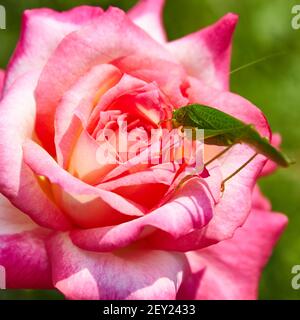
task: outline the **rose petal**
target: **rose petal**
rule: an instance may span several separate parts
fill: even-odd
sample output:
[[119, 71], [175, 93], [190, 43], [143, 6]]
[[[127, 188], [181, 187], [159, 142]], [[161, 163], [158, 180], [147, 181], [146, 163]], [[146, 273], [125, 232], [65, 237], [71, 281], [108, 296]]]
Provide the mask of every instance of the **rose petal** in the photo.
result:
[[62, 230], [67, 230], [71, 225], [70, 223], [60, 210], [56, 207], [51, 198], [51, 193], [47, 192], [46, 185], [43, 191], [40, 181], [23, 162], [23, 156], [22, 145], [25, 139], [32, 137], [35, 117], [35, 102], [33, 92], [38, 77], [38, 73], [30, 73], [21, 77], [14, 83], [1, 101], [0, 106], [0, 183], [1, 191], [14, 205], [27, 214], [35, 221], [39, 224], [46, 227]]
[[144, 209], [135, 203], [124, 198], [114, 193], [97, 188], [87, 184], [79, 180], [63, 169], [38, 145], [32, 141], [28, 140], [23, 144], [24, 156], [24, 160], [26, 163], [36, 175], [47, 177], [51, 183], [55, 197], [66, 213], [76, 224], [84, 228], [89, 228], [101, 226], [112, 225], [126, 221], [133, 216], [142, 216], [144, 213]]
[[[79, 179], [89, 184], [95, 185], [101, 178], [103, 176], [114, 168], [116, 167], [116, 161], [113, 163], [101, 161], [97, 157], [100, 146], [87, 132], [86, 130], [83, 130], [78, 139], [73, 149], [73, 150], [68, 168], [68, 172], [75, 176]], [[107, 158], [103, 159], [107, 161]]]
[[44, 146], [47, 146], [49, 152], [54, 155], [54, 116], [57, 105], [65, 92], [84, 74], [94, 66], [98, 64], [108, 63], [123, 56], [135, 54], [146, 57], [151, 56], [167, 60], [174, 60], [167, 50], [166, 50], [138, 27], [131, 22], [124, 12], [116, 8], [111, 8], [89, 25], [65, 37], [47, 63], [41, 75], [36, 92], [37, 108], [37, 118], [36, 127], [37, 133]]
[[59, 103], [55, 117], [55, 136], [56, 152], [59, 164], [65, 168], [71, 155], [71, 151], [82, 128], [82, 124], [74, 114], [75, 111], [80, 112], [88, 117], [92, 111], [95, 105], [105, 92], [115, 85], [121, 79], [121, 74], [119, 70], [111, 65], [104, 64], [94, 67], [85, 75], [69, 90], [65, 93], [61, 102]]
[[143, 236], [142, 232], [145, 231], [144, 236], [148, 235], [148, 231], [162, 230], [172, 235], [175, 239], [179, 238], [195, 229], [199, 229], [208, 223], [213, 215], [213, 207], [210, 193], [200, 179], [195, 178], [185, 183], [173, 197], [165, 204], [145, 216], [117, 226], [105, 228], [99, 228], [87, 230], [75, 230], [71, 232], [71, 237], [73, 242], [80, 247], [87, 250], [98, 251], [109, 251], [126, 246], [139, 239]]
[[33, 223], [32, 220], [16, 208], [12, 206], [4, 196], [0, 195], [0, 264], [5, 268], [6, 274], [6, 287], [10, 289], [35, 289], [44, 289], [52, 287], [50, 266], [45, 246], [45, 241], [49, 235], [49, 231], [41, 228]]
[[[112, 191], [128, 199], [131, 199], [147, 208], [148, 210], [152, 210], [161, 201], [171, 185], [175, 177], [180, 166], [179, 164], [169, 163], [162, 164], [151, 167], [146, 170], [143, 170], [120, 177], [110, 181], [102, 183], [97, 186], [102, 189]], [[152, 197], [149, 197], [150, 193]]]
[[81, 6], [65, 12], [60, 13], [49, 9], [40, 9], [26, 10], [23, 15], [23, 18], [20, 39], [8, 67], [5, 88], [5, 93], [13, 82], [21, 75], [33, 70], [41, 70], [54, 50], [62, 39], [68, 34], [74, 31], [98, 17], [103, 13], [102, 9], [98, 7]]
[[[202, 247], [221, 241], [225, 239], [231, 238], [236, 229], [242, 225], [243, 225], [249, 214], [251, 209], [251, 205], [252, 201], [251, 196], [255, 183], [265, 163], [265, 158], [261, 156], [258, 156], [238, 174], [226, 183], [225, 190], [219, 203], [217, 204], [214, 217], [209, 225], [203, 230]], [[255, 153], [249, 147], [239, 146], [236, 148], [232, 149], [221, 167], [223, 177], [227, 177], [240, 167], [243, 164]], [[237, 209], [236, 203], [240, 203]]]
[[[275, 245], [287, 223], [287, 219], [284, 215], [257, 210], [254, 210], [243, 227], [237, 231], [232, 239], [224, 241], [205, 249], [194, 252], [187, 253], [187, 257], [194, 275], [186, 279], [179, 292], [178, 299], [195, 299], [222, 300], [226, 299], [235, 300], [242, 300], [257, 299], [258, 293], [258, 285], [262, 270], [269, 258]], [[200, 285], [195, 286], [202, 274]]]
[[[230, 180], [226, 185], [225, 190], [218, 204], [215, 206], [214, 215], [210, 222], [202, 229], [193, 231], [189, 234], [177, 239], [167, 234], [157, 234], [150, 243], [151, 248], [167, 250], [173, 250], [185, 252], [205, 247], [227, 239], [231, 238], [237, 228], [241, 226], [247, 218], [252, 206], [252, 195], [253, 184], [256, 180], [261, 169], [265, 161], [261, 159], [250, 163], [241, 173]], [[231, 154], [232, 158], [236, 158], [241, 159], [241, 148], [236, 152]], [[237, 201], [239, 204], [238, 209], [236, 205]], [[244, 155], [250, 154], [245, 151]]]
[[218, 89], [228, 90], [229, 86], [229, 76], [231, 56], [231, 43], [233, 34], [238, 18], [235, 14], [228, 14], [215, 24], [183, 38], [169, 43], [167, 44], [167, 48], [176, 56], [178, 60], [185, 68], [189, 75], [197, 78], [201, 80], [207, 85], [214, 87]]
[[156, 83], [160, 90], [163, 92], [174, 107], [180, 107], [188, 104], [189, 102], [187, 98], [183, 94], [182, 89], [186, 83], [187, 74], [182, 66], [176, 63], [155, 57], [148, 57], [140, 56], [137, 54], [129, 55], [116, 60], [113, 63], [124, 72], [144, 81]]
[[166, 33], [163, 24], [162, 18], [163, 8], [166, 0], [140, 0], [128, 13], [129, 18], [137, 25], [147, 32], [151, 36], [157, 41], [162, 43], [166, 42]]
[[[87, 120], [89, 129], [94, 128], [99, 120], [100, 112], [108, 109], [110, 105], [111, 105], [121, 97], [128, 94], [137, 92], [144, 91], [148, 85], [146, 82], [129, 75], [125, 73], [117, 84], [108, 90], [99, 100], [91, 115]], [[82, 120], [84, 123], [83, 119]]]
[[181, 283], [186, 261], [184, 255], [159, 251], [145, 251], [137, 249], [129, 248], [123, 251], [111, 253], [93, 253], [80, 249], [72, 244], [69, 238], [66, 234], [62, 234], [53, 238], [49, 243], [48, 249], [51, 259], [53, 280], [55, 287], [63, 293], [68, 299], [105, 300], [145, 300], [149, 299], [170, 300], [174, 300], [178, 289]]

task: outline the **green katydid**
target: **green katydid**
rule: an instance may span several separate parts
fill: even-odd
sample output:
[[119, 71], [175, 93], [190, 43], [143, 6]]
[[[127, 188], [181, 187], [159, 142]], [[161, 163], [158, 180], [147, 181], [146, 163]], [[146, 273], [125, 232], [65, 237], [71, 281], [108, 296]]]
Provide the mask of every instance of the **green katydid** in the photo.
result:
[[207, 144], [228, 147], [206, 164], [206, 165], [212, 162], [229, 150], [234, 145], [240, 143], [244, 143], [250, 146], [256, 151], [255, 155], [229, 177], [224, 182], [224, 183], [230, 179], [239, 172], [254, 159], [257, 154], [262, 154], [279, 165], [287, 168], [292, 162], [287, 156], [275, 148], [269, 143], [268, 139], [260, 135], [253, 125], [245, 123], [217, 109], [207, 106], [196, 104], [186, 106], [174, 111], [172, 121], [174, 127], [192, 128], [203, 129], [204, 131], [204, 142]]

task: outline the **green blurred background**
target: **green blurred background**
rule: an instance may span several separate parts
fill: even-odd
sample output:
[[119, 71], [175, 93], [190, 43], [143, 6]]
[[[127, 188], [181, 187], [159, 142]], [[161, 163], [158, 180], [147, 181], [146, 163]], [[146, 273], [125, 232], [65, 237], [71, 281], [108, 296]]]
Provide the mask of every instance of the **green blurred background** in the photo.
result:
[[[300, 0], [245, 0], [241, 1], [233, 0], [168, 0], [165, 10], [164, 17], [169, 39], [174, 39], [178, 38], [214, 22], [229, 11], [240, 15], [240, 20], [234, 39], [232, 69], [235, 69], [257, 59], [279, 53], [281, 54], [232, 74], [232, 90], [247, 98], [264, 111], [271, 124], [272, 129], [281, 133], [283, 137], [283, 148], [299, 162], [288, 170], [279, 170], [276, 174], [261, 181], [261, 186], [264, 192], [272, 201], [274, 211], [284, 212], [288, 215], [290, 222], [288, 227], [264, 272], [260, 287], [260, 299], [300, 299], [300, 291], [293, 290], [291, 286], [291, 269], [293, 265], [300, 264], [300, 238], [299, 234], [300, 220], [300, 151], [299, 147], [300, 135], [300, 30], [293, 30], [291, 26], [292, 15], [291, 10], [293, 5], [300, 4]], [[21, 14], [25, 9], [37, 7], [49, 7], [58, 10], [65, 10], [81, 4], [94, 5], [99, 5], [104, 8], [113, 5], [127, 10], [138, 1], [134, 0], [0, 0], [0, 4], [6, 6], [7, 16], [7, 30], [0, 30], [0, 67], [5, 68], [17, 41], [20, 29]], [[0, 299], [36, 299], [63, 298], [58, 293], [50, 291], [32, 291], [6, 291], [0, 292]]]

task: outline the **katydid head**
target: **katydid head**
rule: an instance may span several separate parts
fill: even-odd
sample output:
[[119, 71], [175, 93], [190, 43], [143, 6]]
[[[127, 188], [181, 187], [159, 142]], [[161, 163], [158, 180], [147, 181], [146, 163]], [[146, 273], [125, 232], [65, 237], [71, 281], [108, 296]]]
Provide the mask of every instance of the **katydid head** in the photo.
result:
[[187, 108], [185, 107], [181, 107], [183, 108], [178, 109], [173, 112], [173, 120], [174, 120], [179, 124], [184, 124], [184, 122], [187, 112]]

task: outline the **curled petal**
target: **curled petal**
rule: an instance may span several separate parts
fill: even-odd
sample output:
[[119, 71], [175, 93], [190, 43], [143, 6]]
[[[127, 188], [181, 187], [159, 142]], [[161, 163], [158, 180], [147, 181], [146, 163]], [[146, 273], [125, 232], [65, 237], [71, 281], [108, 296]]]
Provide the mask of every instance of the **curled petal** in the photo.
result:
[[36, 175], [46, 177], [50, 182], [54, 192], [55, 199], [73, 221], [78, 225], [84, 228], [88, 228], [106, 225], [113, 225], [135, 216], [143, 216], [144, 212], [142, 207], [114, 193], [91, 186], [79, 180], [63, 169], [38, 145], [29, 139], [23, 144], [24, 156], [24, 160], [26, 163]]
[[5, 87], [5, 92], [16, 79], [27, 72], [33, 70], [41, 70], [54, 50], [63, 38], [68, 34], [99, 17], [103, 12], [101, 8], [85, 6], [81, 6], [66, 12], [58, 12], [48, 9], [40, 9], [26, 10], [23, 15], [20, 40], [19, 41], [16, 49], [10, 61], [7, 72]]
[[238, 18], [235, 14], [228, 14], [215, 24], [200, 31], [180, 39], [167, 44], [168, 49], [175, 55], [180, 63], [184, 65], [189, 75], [199, 79], [207, 85], [214, 87], [218, 89], [228, 90], [229, 86], [229, 76], [231, 56], [231, 46], [232, 38]]
[[[195, 230], [188, 234], [180, 238], [176, 239], [169, 234], [156, 234], [151, 243], [149, 244], [151, 248], [158, 248], [166, 250], [175, 250], [185, 252], [205, 247], [232, 237], [237, 228], [243, 225], [248, 216], [252, 206], [252, 192], [254, 184], [265, 161], [264, 159], [257, 159], [245, 168], [241, 174], [237, 175], [226, 183], [225, 190], [215, 208], [213, 217], [206, 227], [199, 230]], [[241, 154], [245, 155], [244, 162], [249, 159], [249, 150], [245, 149], [244, 153], [239, 149], [231, 153], [232, 158], [242, 160]], [[239, 203], [238, 209], [235, 203]], [[223, 173], [223, 177], [228, 175]], [[233, 171], [236, 168], [232, 167]]]
[[[200, 242], [202, 247], [221, 241], [225, 239], [231, 238], [237, 228], [243, 225], [249, 214], [252, 206], [252, 191], [259, 175], [265, 163], [265, 158], [261, 156], [257, 156], [257, 158], [247, 165], [244, 169], [225, 184], [225, 190], [220, 201], [217, 205], [214, 217], [209, 225], [203, 231], [203, 237]], [[245, 146], [237, 146], [237, 148], [231, 150], [221, 167], [223, 177], [227, 177], [253, 156], [253, 150]], [[235, 203], [239, 203], [238, 209]]]
[[[84, 124], [87, 125], [87, 120], [98, 101], [101, 100], [103, 94], [117, 83], [121, 76], [121, 74], [119, 70], [111, 65], [104, 64], [94, 67], [85, 75], [72, 87], [64, 95], [61, 102], [59, 103], [55, 117], [55, 138], [56, 152], [59, 164], [66, 168], [68, 162], [73, 148], [80, 132], [84, 128]], [[80, 121], [76, 115], [76, 114], [81, 114]]]
[[143, 29], [156, 40], [163, 43], [166, 41], [166, 33], [163, 24], [162, 17], [162, 13], [165, 2], [165, 0], [140, 0], [128, 13], [131, 20], [137, 25]]
[[213, 207], [211, 195], [207, 188], [200, 179], [194, 178], [183, 185], [177, 193], [165, 204], [153, 211], [142, 217], [126, 223], [117, 226], [104, 228], [99, 228], [87, 230], [73, 230], [70, 235], [73, 242], [80, 247], [87, 250], [107, 252], [119, 248], [124, 247], [146, 236], [150, 235], [156, 230], [162, 230], [172, 235], [175, 239], [183, 236], [195, 229], [200, 229], [208, 223], [213, 215]]
[[114, 64], [124, 72], [144, 81], [155, 83], [164, 94], [174, 107], [180, 107], [189, 103], [188, 99], [183, 94], [183, 89], [186, 83], [186, 79], [187, 75], [183, 67], [179, 64], [163, 59], [159, 59], [156, 57], [145, 57], [135, 54], [119, 58], [121, 59], [114, 60]]
[[39, 74], [35, 72], [29, 73], [21, 77], [13, 84], [0, 103], [0, 182], [1, 192], [18, 208], [27, 214], [40, 225], [51, 228], [61, 230], [67, 230], [71, 225], [69, 221], [52, 201], [51, 194], [47, 188], [43, 188], [42, 184], [23, 161], [23, 152], [22, 147], [23, 143], [27, 138], [31, 139], [33, 135], [33, 131], [35, 115], [35, 104], [33, 92]]

